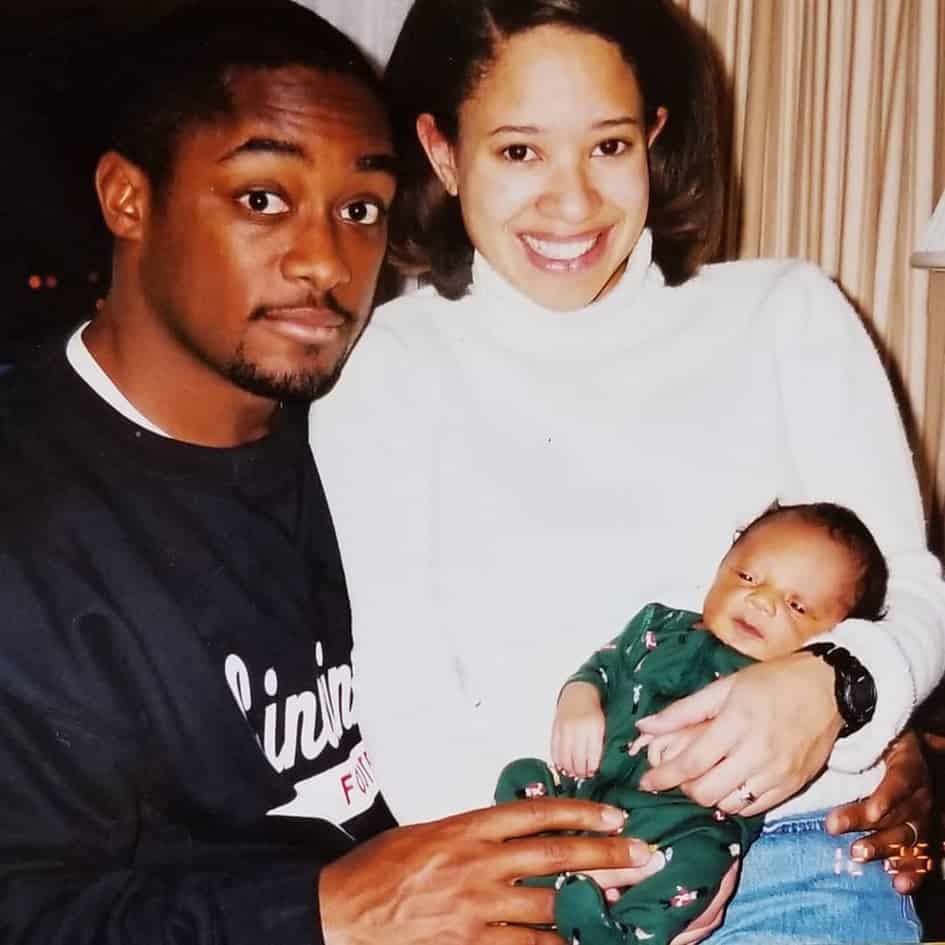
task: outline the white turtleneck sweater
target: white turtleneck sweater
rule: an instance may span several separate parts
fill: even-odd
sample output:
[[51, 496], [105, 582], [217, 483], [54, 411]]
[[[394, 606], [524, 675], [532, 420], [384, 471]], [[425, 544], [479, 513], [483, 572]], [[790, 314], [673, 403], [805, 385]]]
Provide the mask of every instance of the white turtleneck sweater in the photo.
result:
[[832, 806], [870, 793], [882, 774], [877, 758], [945, 669], [945, 592], [937, 560], [925, 550], [922, 510], [902, 425], [880, 362], [855, 313], [834, 285], [817, 268], [795, 261], [740, 262], [708, 267], [681, 287], [669, 288], [650, 258], [651, 236], [645, 231], [620, 282], [603, 300], [575, 313], [545, 311], [512, 288], [478, 256], [469, 295], [450, 303], [426, 288], [379, 309], [332, 393], [312, 409], [313, 446], [335, 522], [352, 598], [360, 718], [386, 798], [403, 823], [489, 804], [498, 772], [512, 757], [547, 754], [556, 697], [563, 680], [649, 600], [697, 610], [734, 533], [777, 498], [784, 502], [831, 500], [853, 508], [873, 532], [891, 565], [887, 619], [877, 624], [849, 619], [831, 634], [871, 670], [880, 694], [873, 722], [835, 745], [828, 772], [774, 814]]

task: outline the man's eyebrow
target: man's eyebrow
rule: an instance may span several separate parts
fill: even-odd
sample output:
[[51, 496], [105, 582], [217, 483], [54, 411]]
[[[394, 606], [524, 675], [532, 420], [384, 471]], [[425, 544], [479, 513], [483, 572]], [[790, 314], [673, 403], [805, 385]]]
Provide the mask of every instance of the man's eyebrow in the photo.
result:
[[399, 163], [397, 158], [394, 154], [385, 152], [361, 155], [356, 162], [356, 169], [361, 172], [389, 174], [395, 178], [399, 178]]
[[243, 154], [250, 153], [271, 153], [292, 156], [302, 159], [307, 157], [306, 151], [297, 143], [292, 141], [265, 137], [251, 137], [227, 153], [220, 159], [220, 163], [225, 163]]
[[[248, 139], [227, 153], [220, 159], [220, 163], [225, 163], [241, 155], [251, 153], [265, 153], [285, 155], [305, 160], [309, 157], [308, 152], [298, 143], [290, 140], [262, 137], [254, 137]], [[394, 154], [386, 152], [364, 154], [357, 158], [355, 164], [356, 169], [361, 172], [377, 172], [386, 173], [396, 177], [398, 173], [398, 161]]]

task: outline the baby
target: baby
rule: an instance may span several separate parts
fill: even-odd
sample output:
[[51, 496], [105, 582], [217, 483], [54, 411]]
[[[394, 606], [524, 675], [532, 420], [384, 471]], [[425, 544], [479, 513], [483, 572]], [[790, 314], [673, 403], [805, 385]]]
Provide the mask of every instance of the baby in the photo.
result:
[[495, 793], [498, 802], [546, 794], [591, 799], [622, 806], [629, 814], [624, 834], [645, 840], [660, 850], [666, 863], [659, 873], [623, 892], [618, 901], [608, 904], [596, 883], [581, 873], [537, 880], [555, 884], [555, 924], [564, 939], [582, 945], [619, 945], [632, 940], [664, 945], [707, 907], [731, 864], [761, 832], [763, 814], [747, 818], [701, 807], [676, 790], [655, 794], [638, 790], [639, 779], [658, 757], [675, 755], [684, 745], [670, 736], [651, 741], [639, 736], [635, 721], [750, 663], [789, 654], [848, 617], [876, 620], [881, 618], [888, 574], [885, 561], [870, 533], [852, 511], [826, 502], [807, 505], [773, 506], [744, 529], [722, 561], [700, 615], [651, 603], [636, 615], [621, 635], [598, 652], [568, 680], [560, 694], [552, 739], [553, 769], [537, 759], [519, 759], [504, 768]]

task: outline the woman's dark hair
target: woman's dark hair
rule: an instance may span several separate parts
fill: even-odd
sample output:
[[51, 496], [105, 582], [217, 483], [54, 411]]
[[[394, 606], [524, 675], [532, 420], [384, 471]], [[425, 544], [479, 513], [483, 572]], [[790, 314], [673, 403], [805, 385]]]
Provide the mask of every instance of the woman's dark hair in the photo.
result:
[[232, 84], [239, 71], [298, 66], [355, 76], [382, 97], [381, 84], [371, 64], [352, 41], [320, 16], [289, 0], [188, 0], [160, 19], [147, 24], [124, 43], [129, 52], [112, 77], [110, 99], [117, 102], [111, 116], [104, 147], [118, 150], [146, 172], [156, 192], [160, 195], [169, 179], [180, 134], [192, 125], [228, 117], [233, 111]]
[[888, 578], [888, 568], [884, 557], [870, 531], [858, 516], [848, 508], [829, 502], [789, 505], [783, 505], [775, 501], [771, 506], [739, 532], [733, 546], [737, 544], [757, 526], [781, 517], [794, 516], [825, 531], [831, 539], [847, 548], [854, 556], [860, 567], [855, 599], [847, 617], [875, 621], [884, 617]]
[[718, 250], [723, 219], [723, 185], [718, 106], [719, 76], [707, 40], [670, 0], [415, 0], [395, 46], [384, 80], [395, 118], [394, 136], [403, 174], [391, 221], [391, 259], [405, 271], [428, 274], [438, 291], [449, 299], [463, 296], [469, 284], [473, 249], [465, 229], [458, 201], [448, 195], [434, 174], [417, 139], [415, 125], [418, 114], [431, 113], [440, 132], [453, 143], [457, 140], [459, 110], [489, 69], [503, 40], [538, 26], [557, 25], [592, 34], [616, 44], [634, 72], [642, 93], [647, 129], [655, 124], [659, 106], [668, 109], [668, 121], [650, 150], [650, 202], [647, 222], [654, 236], [654, 256], [670, 285], [682, 283]]

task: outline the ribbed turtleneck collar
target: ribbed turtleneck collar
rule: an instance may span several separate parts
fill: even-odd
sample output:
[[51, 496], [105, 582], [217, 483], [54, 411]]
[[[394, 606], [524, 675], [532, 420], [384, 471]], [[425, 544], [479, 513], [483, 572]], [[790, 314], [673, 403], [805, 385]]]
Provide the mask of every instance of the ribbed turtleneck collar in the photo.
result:
[[652, 234], [645, 228], [638, 240], [621, 278], [605, 297], [580, 309], [562, 312], [549, 309], [532, 300], [513, 286], [478, 253], [474, 257], [470, 295], [475, 303], [477, 321], [498, 340], [508, 346], [546, 355], [560, 350], [572, 355], [582, 351], [607, 349], [638, 327], [639, 317], [630, 317], [646, 284], [663, 285], [662, 273], [652, 261]]

